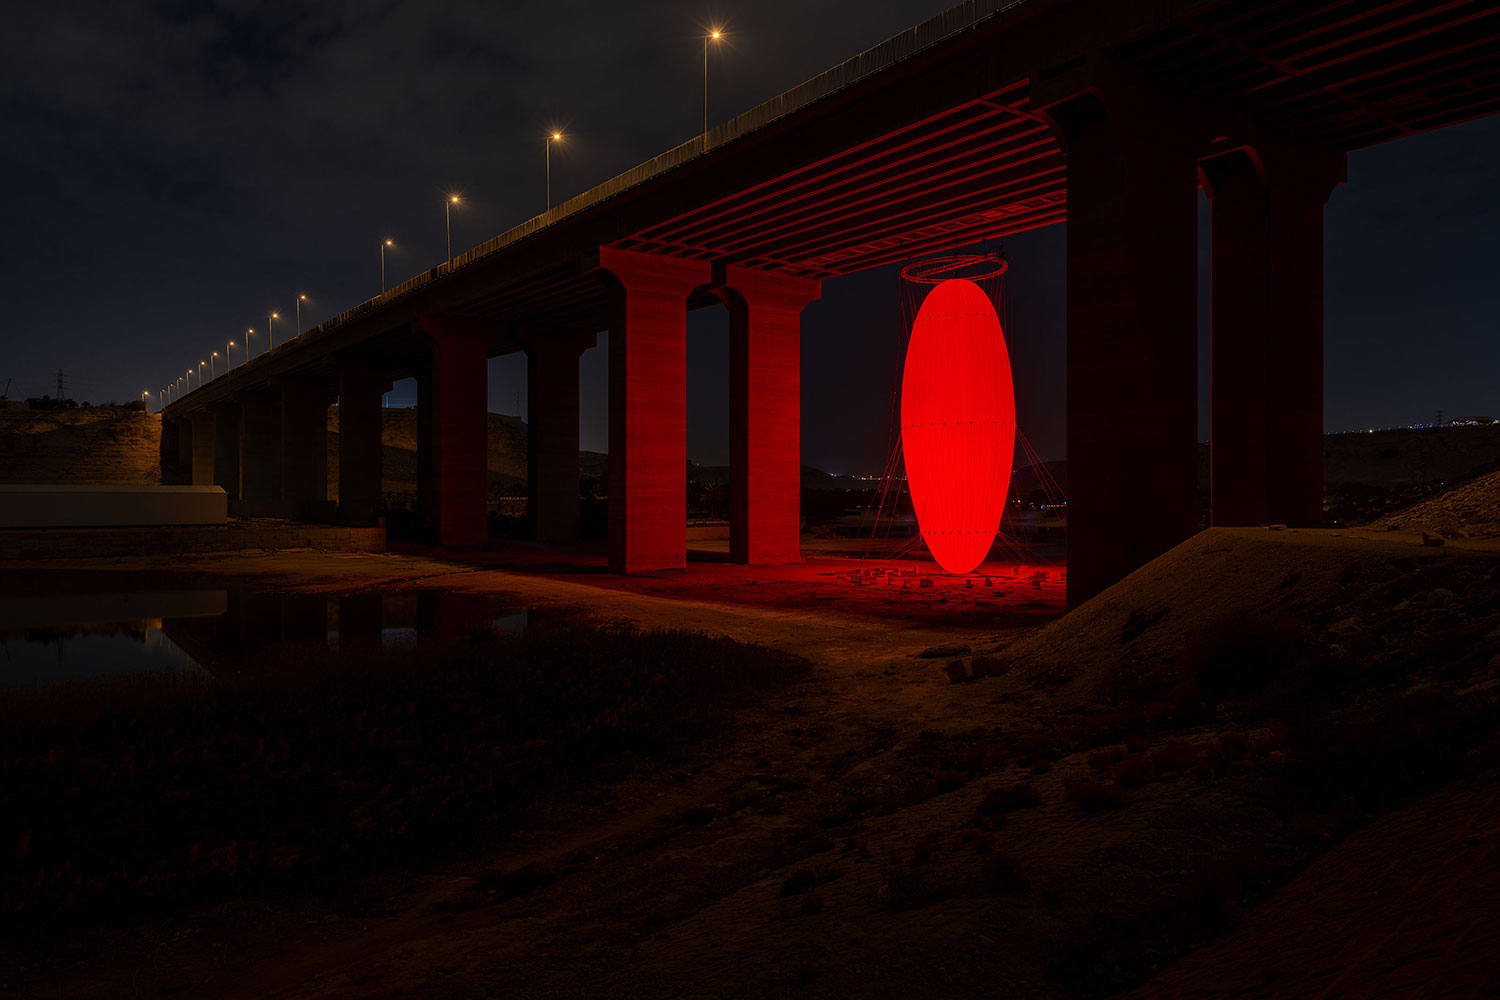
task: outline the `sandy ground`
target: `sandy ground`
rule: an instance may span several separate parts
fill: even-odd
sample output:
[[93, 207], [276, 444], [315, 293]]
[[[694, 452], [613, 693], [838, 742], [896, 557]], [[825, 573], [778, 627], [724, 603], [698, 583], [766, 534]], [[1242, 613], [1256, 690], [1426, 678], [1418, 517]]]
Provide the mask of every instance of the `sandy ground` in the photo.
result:
[[[562, 558], [516, 546], [499, 556], [335, 555], [309, 552], [80, 564], [74, 570], [134, 576], [169, 572], [278, 588], [341, 593], [370, 588], [451, 588], [492, 594], [602, 622], [698, 629], [799, 652], [816, 664], [812, 679], [744, 712], [680, 759], [647, 762], [624, 780], [577, 790], [536, 805], [523, 829], [497, 832], [493, 847], [469, 858], [412, 858], [407, 871], [363, 880], [317, 897], [240, 900], [25, 952], [0, 950], [0, 973], [40, 997], [827, 997], [1060, 996], [1079, 942], [1103, 927], [1146, 926], [1190, 892], [1200, 875], [1246, 848], [1273, 853], [1271, 868], [1293, 871], [1312, 854], [1276, 846], [1280, 821], [1260, 804], [1267, 779], [1253, 760], [1210, 782], [1174, 771], [1131, 793], [1127, 807], [1087, 813], [1066, 797], [1064, 782], [1090, 772], [1082, 754], [1048, 754], [1045, 735], [1092, 698], [1091, 679], [1119, 658], [1182, 648], [1221, 608], [1249, 606], [1302, 614], [1322, 629], [1359, 613], [1359, 594], [1416, 571], [1428, 602], [1447, 576], [1493, 581], [1500, 544], [1463, 540], [1437, 550], [1401, 533], [1210, 530], [1062, 620], [1062, 571], [1012, 577], [993, 566], [992, 586], [855, 585], [847, 573], [858, 564], [826, 555], [794, 568], [752, 571], [703, 557], [684, 572], [620, 579], [600, 572], [588, 552]], [[943, 658], [920, 657], [930, 647], [953, 644], [1043, 663], [1066, 657], [1072, 672], [1061, 679], [1028, 669], [951, 685]], [[975, 827], [976, 810], [991, 791], [1030, 781], [1041, 802], [992, 830]], [[1218, 736], [1212, 727], [1172, 735], [1204, 746]]]

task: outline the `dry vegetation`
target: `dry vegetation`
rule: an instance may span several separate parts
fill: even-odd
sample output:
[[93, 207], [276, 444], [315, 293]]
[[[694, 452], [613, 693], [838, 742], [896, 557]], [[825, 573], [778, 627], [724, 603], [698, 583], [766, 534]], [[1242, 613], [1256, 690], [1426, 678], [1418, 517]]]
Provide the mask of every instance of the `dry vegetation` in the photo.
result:
[[1500, 471], [1480, 476], [1454, 487], [1438, 496], [1394, 513], [1376, 522], [1377, 527], [1427, 531], [1439, 536], [1488, 538], [1500, 536]]

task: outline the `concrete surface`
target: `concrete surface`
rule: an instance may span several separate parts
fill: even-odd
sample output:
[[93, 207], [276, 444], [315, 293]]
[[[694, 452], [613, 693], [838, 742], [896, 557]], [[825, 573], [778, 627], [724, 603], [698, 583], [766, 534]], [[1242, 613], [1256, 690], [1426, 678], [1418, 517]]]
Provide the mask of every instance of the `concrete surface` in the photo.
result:
[[227, 515], [227, 494], [218, 486], [157, 486], [117, 485], [0, 485], [0, 528], [177, 525], [223, 524]]

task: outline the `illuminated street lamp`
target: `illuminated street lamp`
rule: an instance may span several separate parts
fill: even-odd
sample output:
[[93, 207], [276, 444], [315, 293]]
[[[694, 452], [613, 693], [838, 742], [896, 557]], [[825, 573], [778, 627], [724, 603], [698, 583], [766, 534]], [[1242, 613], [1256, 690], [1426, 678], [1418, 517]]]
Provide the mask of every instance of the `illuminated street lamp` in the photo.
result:
[[390, 239], [385, 239], [380, 245], [381, 278], [382, 294], [386, 291], [385, 268], [385, 251], [387, 247], [393, 247], [393, 241]]
[[724, 36], [721, 28], [712, 28], [704, 37], [704, 92], [703, 131], [706, 146], [706, 135], [708, 131], [708, 86], [709, 48], [711, 42], [720, 42]]
[[273, 311], [269, 314], [268, 321], [268, 351], [274, 346], [274, 336], [273, 321], [280, 318], [278, 312]]
[[308, 297], [304, 294], [298, 294], [296, 302], [296, 329], [294, 336], [300, 335], [302, 331], [300, 321], [300, 306]]
[[148, 411], [150, 407], [149, 390], [143, 390], [141, 397], [144, 403], [146, 404]]
[[209, 360], [210, 374], [210, 379], [212, 380], [217, 377], [214, 372], [214, 362], [218, 355], [217, 351], [213, 351]]
[[226, 353], [226, 372], [232, 368], [232, 349], [235, 345], [235, 343], [232, 339], [227, 342]]
[[202, 368], [208, 363], [205, 361], [200, 361], [198, 365], [198, 374], [200, 381], [200, 389], [203, 382], [203, 375]]
[[247, 365], [251, 355], [251, 343], [254, 333], [253, 328], [247, 328], [247, 341], [245, 347], [246, 363]]
[[191, 384], [192, 369], [189, 369], [185, 374], [186, 383], [186, 388], [189, 393], [192, 391]]
[[458, 195], [450, 195], [445, 201], [445, 230], [447, 237], [447, 260], [452, 261], [451, 244], [451, 206], [459, 203], [460, 199]]
[[562, 131], [552, 131], [548, 136], [546, 142], [546, 208], [550, 210], [550, 153], [553, 143], [561, 141], [564, 137]]

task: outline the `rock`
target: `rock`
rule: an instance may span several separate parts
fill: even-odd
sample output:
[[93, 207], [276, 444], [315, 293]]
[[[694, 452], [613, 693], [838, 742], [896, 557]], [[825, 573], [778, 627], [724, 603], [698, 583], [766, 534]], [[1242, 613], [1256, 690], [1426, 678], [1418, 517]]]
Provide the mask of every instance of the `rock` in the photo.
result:
[[1432, 547], [1440, 547], [1445, 544], [1445, 540], [1441, 536], [1429, 535], [1426, 531], [1422, 531], [1422, 542], [1423, 546]]
[[1425, 602], [1426, 606], [1430, 607], [1442, 605], [1453, 602], [1456, 598], [1455, 592], [1447, 588], [1437, 588], [1430, 592]]
[[966, 644], [953, 642], [936, 645], [926, 648], [917, 655], [921, 658], [943, 658], [967, 655], [971, 653], [971, 647]]

